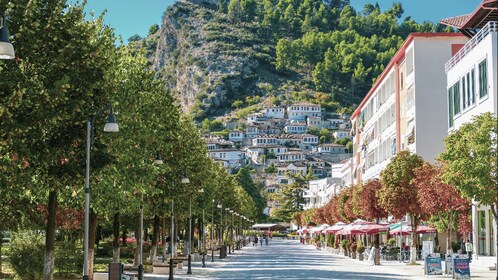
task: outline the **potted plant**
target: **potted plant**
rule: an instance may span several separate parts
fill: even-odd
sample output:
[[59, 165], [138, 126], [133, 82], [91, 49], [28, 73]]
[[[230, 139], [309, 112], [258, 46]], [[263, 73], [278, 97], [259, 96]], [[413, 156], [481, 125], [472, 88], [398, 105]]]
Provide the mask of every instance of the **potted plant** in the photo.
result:
[[345, 239], [341, 241], [341, 246], [343, 250], [344, 254], [344, 256], [348, 256], [348, 240]]
[[364, 257], [365, 247], [363, 245], [361, 241], [358, 241], [357, 247], [357, 251], [359, 255], [358, 256], [360, 261], [363, 261]]
[[351, 252], [351, 257], [354, 259], [356, 259], [356, 254], [357, 246], [356, 242], [352, 242], [349, 248]]

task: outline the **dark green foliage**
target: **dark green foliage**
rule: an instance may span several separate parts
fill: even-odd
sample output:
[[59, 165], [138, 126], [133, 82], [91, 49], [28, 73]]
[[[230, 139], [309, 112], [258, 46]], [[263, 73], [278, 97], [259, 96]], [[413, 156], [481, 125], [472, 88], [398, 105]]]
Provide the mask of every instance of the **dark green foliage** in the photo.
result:
[[266, 202], [261, 193], [262, 189], [260, 185], [255, 183], [251, 178], [249, 170], [246, 168], [241, 168], [238, 172], [235, 177], [237, 181], [249, 195], [253, 200], [255, 204], [258, 213], [262, 213], [264, 208], [266, 207]]
[[160, 28], [158, 24], [154, 24], [149, 28], [148, 35], [149, 36], [154, 34], [158, 31], [159, 31]]
[[57, 272], [59, 276], [68, 277], [72, 276], [81, 272], [81, 268], [83, 267], [83, 254], [80, 247], [79, 249], [74, 242], [67, 241], [57, 243], [55, 253], [56, 251], [55, 267]]
[[23, 280], [37, 280], [42, 278], [44, 257], [44, 241], [45, 237], [32, 231], [27, 231], [25, 232], [21, 232], [14, 234], [11, 245], [10, 252], [10, 257], [11, 267], [19, 278]]
[[[184, 35], [190, 39], [186, 42], [198, 47], [209, 43], [213, 46], [208, 52], [229, 60], [241, 55], [260, 63], [253, 68], [246, 67], [248, 71], [227, 75], [220, 75], [217, 81], [209, 85], [200, 85], [201, 90], [198, 94], [210, 94], [217, 85], [227, 91], [226, 100], [214, 106], [204, 106], [201, 102], [197, 102], [193, 109], [199, 119], [208, 116], [219, 115], [229, 110], [239, 110], [254, 103], [233, 102], [245, 96], [261, 95], [260, 104], [270, 97], [286, 104], [297, 101], [306, 101], [320, 104], [324, 110], [332, 112], [346, 108], [349, 110], [360, 102], [406, 37], [412, 32], [421, 32], [444, 31], [443, 27], [427, 22], [420, 24], [413, 21], [409, 16], [401, 21], [404, 11], [401, 3], [394, 3], [389, 7], [367, 4], [362, 11], [357, 11], [349, 5], [349, 0], [322, 1], [318, 0], [225, 0], [219, 2], [217, 12], [199, 6], [178, 2], [168, 10], [169, 15], [179, 22]], [[184, 44], [173, 57], [181, 57], [182, 53], [189, 55], [192, 50], [190, 44]], [[268, 91], [258, 85], [263, 83], [270, 83], [274, 90]], [[204, 19], [204, 24], [193, 26], [192, 22], [199, 18]], [[238, 84], [243, 81], [244, 86], [232, 87], [234, 81]], [[179, 61], [179, 67], [190, 61]], [[164, 77], [174, 77], [170, 73]], [[325, 143], [331, 139], [324, 139]]]
[[142, 39], [142, 37], [140, 35], [136, 34], [133, 35], [128, 38], [128, 41], [129, 43], [138, 41]]

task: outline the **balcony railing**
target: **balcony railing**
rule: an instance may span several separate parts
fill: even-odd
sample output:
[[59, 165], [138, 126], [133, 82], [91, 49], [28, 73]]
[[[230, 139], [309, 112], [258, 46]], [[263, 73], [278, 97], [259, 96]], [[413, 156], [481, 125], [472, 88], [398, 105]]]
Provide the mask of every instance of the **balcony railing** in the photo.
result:
[[490, 21], [473, 37], [448, 61], [445, 65], [445, 69], [446, 73], [450, 70], [460, 61], [473, 49], [491, 32], [498, 32], [498, 23], [495, 21]]

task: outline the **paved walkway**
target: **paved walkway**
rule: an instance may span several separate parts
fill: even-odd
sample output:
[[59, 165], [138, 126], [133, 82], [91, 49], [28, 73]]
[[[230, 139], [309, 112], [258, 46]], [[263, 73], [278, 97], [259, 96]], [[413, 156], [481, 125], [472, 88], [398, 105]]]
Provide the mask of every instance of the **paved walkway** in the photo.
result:
[[[384, 266], [375, 267], [368, 264], [320, 251], [309, 245], [302, 245], [296, 240], [274, 240], [270, 241], [269, 246], [257, 247], [247, 246], [222, 260], [215, 258], [215, 263], [211, 262], [210, 256], [206, 261], [207, 268], [200, 268], [200, 262], [194, 262], [192, 275], [186, 275], [186, 269], [179, 270], [174, 279], [283, 279], [352, 279], [370, 279], [374, 280], [387, 279], [417, 279], [402, 270], [391, 270]], [[168, 279], [167, 275], [158, 275], [146, 274], [144, 278], [148, 280], [155, 279]], [[420, 267], [420, 275], [423, 273]]]

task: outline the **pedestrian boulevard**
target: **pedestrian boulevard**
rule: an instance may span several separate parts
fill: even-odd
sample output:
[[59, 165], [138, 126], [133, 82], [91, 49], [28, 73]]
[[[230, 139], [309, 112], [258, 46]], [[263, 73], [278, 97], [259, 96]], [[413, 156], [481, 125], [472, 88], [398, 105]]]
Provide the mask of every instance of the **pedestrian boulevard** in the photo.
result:
[[[175, 275], [175, 279], [278, 279], [366, 279], [378, 280], [383, 279], [415, 279], [402, 274], [390, 273], [380, 270], [366, 264], [362, 264], [343, 257], [332, 255], [316, 249], [312, 246], [300, 244], [298, 240], [284, 240], [272, 239], [267, 248], [265, 245], [256, 247], [249, 245], [221, 260], [215, 257], [215, 263], [211, 262], [211, 257], [207, 258], [206, 268], [201, 268], [200, 262], [194, 262], [193, 275], [186, 275], [186, 270], [180, 270]], [[168, 275], [145, 275], [144, 279], [168, 279]]]

